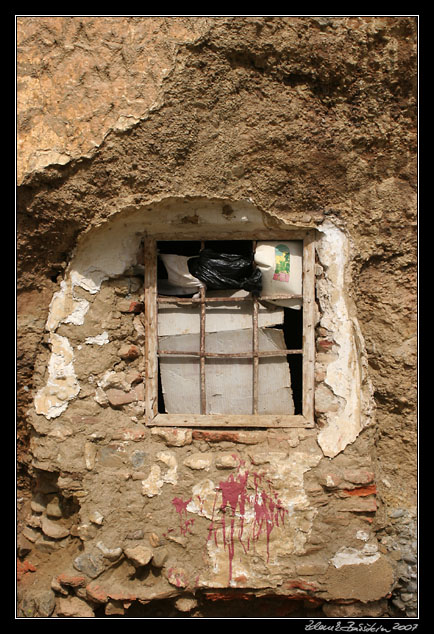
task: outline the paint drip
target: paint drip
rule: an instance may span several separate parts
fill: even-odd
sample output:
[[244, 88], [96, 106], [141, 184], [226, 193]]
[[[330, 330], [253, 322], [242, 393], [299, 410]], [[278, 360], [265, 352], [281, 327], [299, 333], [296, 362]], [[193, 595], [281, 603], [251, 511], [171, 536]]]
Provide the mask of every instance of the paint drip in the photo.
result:
[[[230, 474], [228, 478], [219, 483], [214, 501], [212, 517], [207, 541], [213, 538], [217, 547], [219, 533], [225, 549], [228, 553], [229, 563], [229, 583], [232, 579], [232, 566], [237, 540], [247, 554], [252, 543], [258, 541], [262, 534], [266, 534], [267, 554], [267, 562], [269, 562], [271, 533], [275, 526], [283, 525], [287, 512], [269, 480], [265, 481], [262, 475], [242, 470], [242, 464], [240, 464], [237, 474]], [[254, 520], [246, 532], [245, 519], [247, 515], [251, 517], [252, 513]], [[221, 501], [217, 510], [217, 500], [221, 495]], [[221, 515], [220, 520], [217, 516], [217, 512]]]
[[187, 519], [187, 505], [191, 502], [191, 498], [184, 502], [181, 498], [173, 498], [172, 502], [179, 516], [180, 527], [180, 531], [182, 536], [187, 536], [191, 531], [191, 526], [194, 522], [194, 519]]

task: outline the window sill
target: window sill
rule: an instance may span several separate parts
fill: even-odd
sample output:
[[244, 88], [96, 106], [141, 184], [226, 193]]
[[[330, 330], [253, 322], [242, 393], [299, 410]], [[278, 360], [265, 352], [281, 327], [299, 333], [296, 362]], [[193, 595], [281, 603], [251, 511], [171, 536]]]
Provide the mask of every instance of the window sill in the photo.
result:
[[314, 427], [314, 423], [301, 415], [216, 415], [178, 414], [157, 414], [152, 420], [147, 423], [147, 426], [161, 426], [214, 427], [249, 428], [247, 427], [262, 428], [310, 428]]

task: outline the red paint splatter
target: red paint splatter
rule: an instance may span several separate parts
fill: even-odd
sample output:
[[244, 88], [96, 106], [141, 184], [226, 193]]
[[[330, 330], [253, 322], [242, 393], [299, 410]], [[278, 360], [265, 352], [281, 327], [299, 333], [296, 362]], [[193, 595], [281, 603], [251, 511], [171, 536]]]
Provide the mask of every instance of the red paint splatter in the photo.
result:
[[194, 519], [187, 519], [187, 507], [190, 502], [192, 498], [184, 502], [181, 498], [173, 498], [172, 502], [179, 516], [180, 526], [180, 531], [182, 536], [187, 536], [187, 534], [191, 533], [191, 526], [194, 522]]
[[[232, 578], [232, 564], [235, 551], [235, 540], [237, 539], [247, 554], [252, 542], [256, 542], [265, 531], [267, 546], [267, 561], [269, 561], [269, 545], [271, 533], [274, 527], [283, 524], [287, 511], [274, 491], [270, 480], [264, 480], [260, 474], [240, 471], [244, 464], [241, 460], [240, 462], [237, 475], [232, 474], [225, 480], [220, 482], [214, 502], [211, 522], [208, 535], [208, 541], [214, 536], [214, 544], [218, 545], [217, 534], [221, 528], [224, 549], [228, 549], [229, 565], [229, 583]], [[243, 538], [244, 534], [246, 511], [253, 512], [253, 523], [246, 542]], [[220, 491], [221, 497], [221, 503], [218, 510], [222, 513], [220, 522], [216, 517], [216, 502]], [[248, 488], [252, 488], [250, 475], [253, 479], [254, 495], [249, 495]], [[228, 527], [227, 515], [230, 515], [230, 522]], [[265, 483], [268, 487], [268, 491], [263, 487]]]

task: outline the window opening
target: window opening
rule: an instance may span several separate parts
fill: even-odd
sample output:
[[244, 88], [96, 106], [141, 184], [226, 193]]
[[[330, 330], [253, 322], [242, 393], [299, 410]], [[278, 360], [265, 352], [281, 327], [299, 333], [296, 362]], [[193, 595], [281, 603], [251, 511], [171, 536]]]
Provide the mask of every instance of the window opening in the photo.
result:
[[[278, 426], [313, 426], [313, 361], [314, 357], [313, 320], [314, 289], [313, 282], [313, 239], [308, 233], [303, 239], [303, 294], [266, 295], [253, 292], [235, 293], [235, 297], [221, 291], [210, 291], [203, 283], [198, 287], [168, 289], [170, 273], [164, 263], [166, 256], [184, 256], [190, 269], [189, 263], [194, 262], [202, 252], [210, 249], [217, 253], [232, 254], [250, 258], [254, 269], [254, 258], [257, 242], [253, 240], [216, 240], [188, 241], [145, 239], [145, 306], [146, 340], [145, 346], [146, 388], [145, 412], [147, 424], [207, 425]], [[214, 364], [214, 368], [235, 361], [242, 366], [249, 363], [251, 368], [251, 409], [248, 415], [209, 413], [207, 401], [207, 364]], [[208, 344], [207, 321], [210, 309], [223, 306], [238, 308], [242, 305], [251, 309], [251, 343], [243, 351], [223, 350], [214, 351]], [[181, 414], [166, 414], [165, 399], [161, 377], [160, 365], [176, 359], [176, 363], [194, 363], [198, 370], [199, 407], [197, 412]], [[261, 365], [282, 356], [286, 358], [290, 373], [294, 413], [288, 415], [270, 412], [263, 414], [259, 411], [260, 373]], [[166, 339], [158, 337], [158, 308], [167, 307], [193, 307], [199, 313], [199, 348], [172, 349], [167, 346]], [[273, 329], [280, 330], [283, 336], [284, 346], [280, 349], [264, 349], [258, 344], [261, 333], [258, 320], [260, 307], [270, 307], [270, 301], [290, 298], [300, 300], [302, 307], [298, 310], [283, 306], [283, 323], [273, 325]], [[275, 240], [276, 252], [274, 278], [287, 279], [291, 265], [287, 247]], [[282, 242], [293, 239], [291, 235], [282, 237]], [[221, 319], [225, 319], [223, 310]]]

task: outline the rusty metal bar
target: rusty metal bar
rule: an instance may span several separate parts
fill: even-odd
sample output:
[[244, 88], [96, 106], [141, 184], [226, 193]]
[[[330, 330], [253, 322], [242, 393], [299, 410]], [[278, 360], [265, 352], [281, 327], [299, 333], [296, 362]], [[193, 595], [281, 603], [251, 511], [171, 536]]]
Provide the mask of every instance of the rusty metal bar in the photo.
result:
[[205, 323], [206, 316], [205, 315], [206, 308], [205, 301], [205, 287], [203, 284], [200, 289], [200, 301], [201, 299], [200, 309], [201, 313], [200, 318], [200, 390], [201, 410], [201, 414], [206, 415], [206, 394], [205, 371], [205, 336], [206, 332]]
[[[239, 358], [254, 358], [254, 351], [237, 353], [214, 353], [205, 351], [203, 355], [206, 358], [228, 358], [232, 359]], [[286, 356], [292, 354], [303, 354], [303, 350], [284, 350], [262, 351], [257, 350], [257, 357], [267, 357]], [[200, 357], [202, 353], [194, 351], [185, 351], [161, 350], [157, 353], [161, 356], [189, 356]]]
[[[237, 303], [241, 301], [251, 301], [256, 298], [253, 296], [243, 296], [239, 297], [204, 297], [204, 303], [229, 302]], [[201, 298], [191, 298], [167, 296], [158, 296], [157, 301], [160, 303], [201, 303]], [[267, 301], [287, 299], [303, 299], [303, 295], [289, 294], [285, 295], [261, 296], [257, 298], [260, 301]]]

